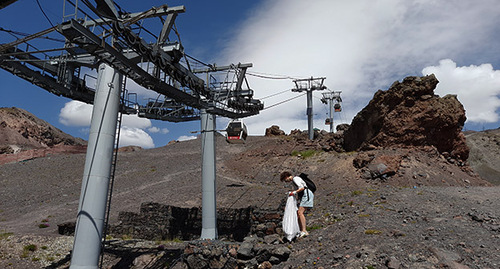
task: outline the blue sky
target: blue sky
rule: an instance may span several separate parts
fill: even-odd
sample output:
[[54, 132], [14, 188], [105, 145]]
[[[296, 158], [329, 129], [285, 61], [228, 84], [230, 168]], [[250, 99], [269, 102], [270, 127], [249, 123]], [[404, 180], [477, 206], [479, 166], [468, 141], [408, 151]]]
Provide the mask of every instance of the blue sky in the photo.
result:
[[[127, 11], [136, 12], [164, 4], [171, 6], [185, 5], [186, 12], [178, 16], [176, 23], [186, 52], [202, 61], [222, 65], [241, 62], [254, 64], [251, 73], [294, 77], [299, 78], [318, 76], [326, 77], [325, 84], [330, 90], [342, 91], [343, 111], [334, 115], [334, 123], [349, 123], [356, 113], [364, 107], [378, 89], [386, 90], [393, 82], [409, 75], [417, 76], [434, 73], [440, 81], [436, 90], [437, 95], [456, 94], [466, 109], [467, 116], [466, 129], [480, 130], [500, 127], [500, 9], [496, 0], [472, 1], [405, 0], [347, 1], [318, 0], [312, 1], [286, 0], [235, 1], [115, 1]], [[19, 107], [27, 110], [67, 133], [87, 139], [88, 127], [85, 117], [90, 118], [90, 108], [51, 94], [5, 71], [0, 69], [0, 107]], [[286, 90], [294, 87], [291, 79], [264, 79], [249, 75], [250, 86], [269, 109], [245, 120], [252, 135], [263, 135], [266, 128], [274, 124], [288, 132], [293, 129], [307, 130], [305, 95], [278, 106], [272, 106], [298, 95]], [[174, 123], [128, 118], [124, 129], [122, 143], [153, 147], [163, 146], [170, 141], [194, 135], [190, 132], [199, 130], [199, 122]], [[0, 27], [21, 32], [32, 33], [51, 27], [34, 0], [21, 0], [0, 11]], [[62, 14], [62, 1], [39, 1], [52, 23], [60, 23]], [[315, 127], [327, 129], [324, 122], [328, 108], [320, 102], [321, 92], [314, 92]], [[0, 43], [13, 41], [9, 35], [0, 31]], [[219, 118], [217, 129], [224, 129], [227, 119]]]

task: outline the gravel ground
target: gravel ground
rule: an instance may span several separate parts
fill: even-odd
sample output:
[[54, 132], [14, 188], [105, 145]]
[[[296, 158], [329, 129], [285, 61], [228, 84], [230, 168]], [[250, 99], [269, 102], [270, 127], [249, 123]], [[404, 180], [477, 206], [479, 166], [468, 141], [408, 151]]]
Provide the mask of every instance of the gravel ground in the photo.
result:
[[[498, 187], [478, 187], [489, 183], [468, 174], [434, 153], [414, 150], [391, 150], [383, 153], [404, 155], [404, 164], [396, 175], [384, 181], [363, 179], [352, 164], [357, 153], [319, 153], [307, 158], [290, 152], [305, 150], [304, 145], [288, 138], [250, 137], [245, 145], [229, 145], [219, 137], [217, 143], [217, 199], [220, 207], [243, 207], [253, 205], [265, 208], [277, 208], [287, 189], [278, 179], [279, 172], [289, 170], [295, 173], [306, 171], [318, 186], [314, 209], [306, 216], [312, 235], [288, 245], [293, 251], [289, 260], [275, 268], [450, 268], [500, 268], [499, 244], [500, 218], [497, 212], [500, 205]], [[79, 154], [36, 159], [14, 164], [2, 165], [0, 171], [0, 268], [66, 268], [73, 238], [57, 235], [57, 224], [75, 220], [85, 156]], [[200, 140], [192, 140], [154, 149], [120, 153], [111, 211], [111, 224], [120, 211], [137, 211], [143, 202], [154, 202], [188, 207], [201, 205]], [[158, 255], [158, 245], [166, 245], [172, 248], [182, 248], [182, 243], [170, 242], [146, 242], [124, 238], [114, 240], [119, 247], [109, 249], [104, 265], [120, 264], [120, 268], [132, 268], [130, 260], [146, 255]]]

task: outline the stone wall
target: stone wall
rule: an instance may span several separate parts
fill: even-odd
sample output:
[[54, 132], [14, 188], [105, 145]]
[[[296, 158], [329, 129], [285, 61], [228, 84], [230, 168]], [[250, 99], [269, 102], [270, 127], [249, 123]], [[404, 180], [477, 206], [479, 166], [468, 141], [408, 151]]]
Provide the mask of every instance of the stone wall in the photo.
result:
[[[202, 220], [202, 211], [200, 207], [183, 208], [151, 202], [142, 204], [139, 213], [131, 212], [119, 212], [119, 223], [110, 227], [110, 234], [116, 236], [126, 235], [135, 238], [151, 240], [171, 240], [175, 238], [183, 240], [190, 240], [197, 239], [201, 236]], [[217, 226], [219, 238], [226, 238], [231, 240], [242, 241], [244, 237], [250, 234], [254, 234], [261, 237], [272, 234], [281, 233], [281, 224], [284, 207], [280, 206], [280, 208], [275, 210], [269, 209], [258, 209], [254, 207], [238, 208], [218, 208], [217, 213]]]

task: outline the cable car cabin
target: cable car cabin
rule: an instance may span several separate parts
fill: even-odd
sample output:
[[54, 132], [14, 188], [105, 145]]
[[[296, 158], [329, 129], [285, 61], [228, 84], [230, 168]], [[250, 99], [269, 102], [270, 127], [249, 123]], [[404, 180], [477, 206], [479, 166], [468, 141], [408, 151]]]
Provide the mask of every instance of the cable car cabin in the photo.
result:
[[340, 112], [341, 110], [341, 105], [338, 103], [337, 102], [334, 106], [334, 111], [336, 112]]
[[245, 143], [248, 134], [247, 131], [246, 125], [240, 120], [234, 120], [230, 122], [226, 128], [226, 140], [228, 143], [235, 144], [240, 144]]

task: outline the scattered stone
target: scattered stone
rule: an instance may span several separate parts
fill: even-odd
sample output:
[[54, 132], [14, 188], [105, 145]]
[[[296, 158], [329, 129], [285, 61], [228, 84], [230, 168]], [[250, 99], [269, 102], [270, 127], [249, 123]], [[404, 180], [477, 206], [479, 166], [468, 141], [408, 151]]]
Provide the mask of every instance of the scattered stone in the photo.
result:
[[274, 256], [278, 258], [282, 261], [283, 261], [287, 260], [291, 253], [291, 250], [288, 248], [284, 246], [280, 246], [272, 250], [271, 253]]
[[245, 260], [247, 260], [253, 257], [253, 244], [249, 242], [243, 242], [240, 246], [237, 252], [238, 254], [238, 258]]
[[401, 266], [401, 262], [394, 257], [390, 257], [387, 262], [386, 264], [388, 268], [389, 269], [399, 269]]
[[271, 269], [272, 267], [272, 266], [271, 262], [267, 261], [265, 261], [259, 265], [258, 268], [259, 269]]
[[58, 233], [61, 235], [66, 235], [70, 236], [74, 235], [76, 224], [76, 222], [66, 222], [57, 225], [58, 227]]

